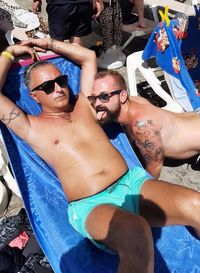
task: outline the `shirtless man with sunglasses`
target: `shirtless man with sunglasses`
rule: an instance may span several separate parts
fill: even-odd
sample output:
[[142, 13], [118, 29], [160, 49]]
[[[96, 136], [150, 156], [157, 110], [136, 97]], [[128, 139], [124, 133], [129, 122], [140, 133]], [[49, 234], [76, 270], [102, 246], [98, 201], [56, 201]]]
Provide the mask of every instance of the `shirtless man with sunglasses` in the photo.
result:
[[[52, 80], [47, 81], [34, 88], [35, 89], [31, 90], [32, 94], [34, 91], [38, 91], [40, 90], [44, 92], [48, 95], [54, 92], [54, 89], [55, 83], [59, 85], [60, 87], [65, 88], [67, 85], [67, 75], [61, 75], [56, 78]], [[33, 69], [33, 68], [34, 67], [30, 68]]]
[[[49, 39], [32, 39], [19, 45], [10, 46], [0, 55], [0, 89], [3, 90], [3, 85], [13, 59], [24, 54], [30, 54], [32, 58], [37, 57], [32, 49], [33, 46], [50, 50], [63, 55], [78, 63], [82, 67], [80, 87], [81, 91], [74, 104], [69, 104], [70, 94], [65, 78], [61, 76], [61, 72], [52, 64], [39, 62], [28, 68], [26, 72], [26, 83], [29, 88], [31, 97], [42, 106], [42, 113], [38, 116], [27, 115], [11, 101], [0, 92], [0, 119], [4, 123], [20, 137], [29, 143], [42, 159], [50, 164], [57, 173], [69, 202], [68, 214], [70, 222], [75, 229], [84, 236], [89, 238], [94, 244], [106, 251], [113, 251], [118, 253], [119, 257], [118, 273], [154, 273], [154, 256], [151, 226], [179, 225], [191, 225], [200, 236], [200, 194], [192, 190], [165, 182], [154, 182], [146, 171], [138, 166], [128, 171], [127, 165], [121, 155], [112, 145], [104, 132], [97, 122], [95, 113], [86, 96], [92, 93], [93, 81], [96, 71], [96, 60], [95, 53], [85, 48]], [[7, 121], [11, 114], [15, 114], [15, 118], [11, 118]]]
[[[113, 121], [121, 123], [126, 131], [131, 142], [136, 144], [144, 160], [146, 170], [155, 178], [158, 179], [163, 165], [164, 157], [168, 157], [178, 159], [185, 159], [200, 154], [200, 113], [196, 112], [178, 113], [173, 113], [155, 106], [142, 97], [134, 97], [128, 95], [127, 88], [125, 81], [119, 73], [115, 71], [100, 71], [95, 77], [93, 92], [93, 96], [88, 96], [89, 101], [96, 110], [99, 123], [104, 124], [108, 122]], [[120, 91], [112, 91], [118, 89]]]

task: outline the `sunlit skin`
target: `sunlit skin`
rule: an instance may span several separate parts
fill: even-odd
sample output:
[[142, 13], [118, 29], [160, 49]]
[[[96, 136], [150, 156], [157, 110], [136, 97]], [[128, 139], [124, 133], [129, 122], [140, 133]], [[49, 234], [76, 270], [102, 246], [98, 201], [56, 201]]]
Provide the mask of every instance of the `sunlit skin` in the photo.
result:
[[[32, 58], [37, 57], [32, 47], [46, 48], [56, 53], [66, 56], [79, 64], [82, 68], [80, 86], [81, 90], [77, 99], [73, 105], [69, 105], [69, 92], [68, 88], [55, 83], [53, 92], [48, 95], [42, 90], [31, 91], [46, 81], [53, 80], [61, 74], [59, 70], [51, 64], [47, 64], [33, 68], [30, 73], [29, 87], [32, 98], [42, 106], [42, 113], [37, 116], [27, 115], [10, 100], [0, 92], [0, 120], [31, 146], [40, 157], [54, 168], [62, 185], [64, 191], [69, 201], [80, 199], [98, 193], [114, 183], [127, 171], [127, 165], [119, 152], [113, 147], [102, 129], [97, 122], [96, 113], [86, 97], [92, 92], [94, 76], [96, 72], [96, 60], [95, 53], [85, 48], [49, 39], [31, 39], [22, 43], [22, 45], [14, 45], [7, 48], [8, 52], [16, 57], [26, 54], [30, 54]], [[191, 225], [200, 235], [200, 194], [192, 190], [165, 182], [147, 179], [141, 188], [139, 205], [140, 209], [140, 215], [125, 210], [111, 204], [97, 205], [89, 214], [86, 220], [86, 229], [92, 238], [105, 244], [119, 254], [119, 260], [118, 273], [154, 273], [154, 252], [151, 226], [179, 225]], [[12, 61], [8, 56], [0, 55], [0, 91], [2, 89]], [[118, 95], [111, 97], [118, 100]], [[170, 204], [168, 201], [170, 196]]]
[[[97, 117], [102, 122], [110, 119], [109, 117], [112, 113], [112, 119], [122, 124], [125, 128], [130, 138], [135, 142], [143, 156], [147, 164], [146, 168], [154, 177], [158, 178], [163, 164], [164, 157], [169, 157], [179, 159], [183, 159], [191, 157], [200, 153], [200, 115], [194, 112], [180, 113], [174, 113], [154, 106], [145, 99], [141, 97], [129, 97], [127, 91], [125, 90], [118, 95], [111, 97], [108, 103], [103, 103], [97, 99], [95, 106], [97, 110]], [[103, 78], [95, 80], [93, 91], [93, 95], [98, 95], [107, 89], [109, 91], [117, 89], [121, 89], [121, 87], [112, 76], [107, 76]], [[98, 110], [102, 108], [102, 112]]]
[[[74, 200], [91, 195], [102, 190], [127, 171], [127, 167], [121, 156], [110, 144], [105, 134], [101, 129], [96, 122], [94, 115], [91, 115], [91, 108], [86, 98], [81, 93], [73, 109], [69, 104], [69, 92], [68, 88], [62, 88], [55, 82], [55, 89], [53, 93], [48, 95], [41, 91], [37, 91], [33, 92], [32, 97], [42, 105], [43, 111], [39, 117], [29, 116], [29, 120], [31, 127], [31, 134], [29, 134], [29, 142], [35, 151], [46, 161], [52, 165], [61, 181], [66, 194], [69, 200]], [[31, 82], [31, 90], [45, 81], [54, 79], [61, 73], [52, 65], [46, 65], [45, 68], [41, 67], [33, 69], [31, 77], [35, 80]], [[76, 172], [76, 179], [73, 177]], [[90, 139], [95, 139], [95, 141], [90, 141]], [[77, 172], [78, 168], [82, 172]], [[60, 162], [66, 162], [63, 164]], [[78, 187], [79, 191], [76, 190]]]

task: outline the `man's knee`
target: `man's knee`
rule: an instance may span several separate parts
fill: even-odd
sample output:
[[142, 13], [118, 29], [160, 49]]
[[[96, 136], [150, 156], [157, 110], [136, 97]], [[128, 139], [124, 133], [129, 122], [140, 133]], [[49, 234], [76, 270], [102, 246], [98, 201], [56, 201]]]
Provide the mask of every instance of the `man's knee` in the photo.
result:
[[148, 222], [142, 216], [138, 215], [125, 211], [121, 210], [117, 210], [113, 216], [109, 224], [109, 229], [105, 241], [107, 243], [116, 251], [122, 256], [125, 252], [127, 256], [132, 253], [135, 253], [139, 251], [140, 255], [144, 256], [151, 252], [153, 246], [153, 242], [151, 228]]
[[185, 212], [189, 214], [189, 216], [196, 218], [196, 215], [200, 223], [200, 212], [199, 214], [200, 208], [200, 193], [194, 191], [193, 190], [191, 195], [184, 199], [184, 202], [182, 202], [182, 208], [183, 208]]
[[152, 234], [150, 226], [146, 220], [140, 216], [136, 216], [136, 217], [131, 224], [131, 220], [128, 226], [124, 227], [123, 234], [118, 242], [117, 251], [119, 255], [120, 259], [122, 263], [124, 262], [131, 266], [134, 270], [130, 272], [153, 272], [149, 269], [152, 268], [153, 263], [154, 251]]
[[152, 235], [151, 228], [148, 222], [142, 217], [138, 215], [133, 215], [135, 216], [131, 218], [133, 219], [129, 219], [127, 223], [121, 228], [122, 230], [119, 247], [122, 248], [129, 250], [130, 248], [137, 250], [141, 249], [143, 251], [145, 247], [149, 246], [148, 245], [152, 246]]
[[116, 250], [118, 250], [123, 247], [128, 249], [130, 245], [130, 242], [133, 242], [133, 245], [140, 244], [142, 239], [142, 244], [152, 240], [151, 230], [150, 226], [146, 220], [142, 216], [134, 214], [111, 205], [102, 205], [95, 208], [90, 214], [87, 219], [86, 226], [87, 230], [94, 239], [102, 241], [112, 247]]

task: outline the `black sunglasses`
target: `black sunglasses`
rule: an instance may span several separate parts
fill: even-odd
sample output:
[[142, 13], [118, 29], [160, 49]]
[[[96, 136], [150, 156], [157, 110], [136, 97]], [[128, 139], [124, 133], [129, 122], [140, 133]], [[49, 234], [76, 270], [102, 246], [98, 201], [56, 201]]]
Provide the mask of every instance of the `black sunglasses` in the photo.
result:
[[48, 95], [54, 92], [55, 87], [55, 83], [56, 83], [61, 87], [67, 87], [68, 81], [67, 75], [61, 75], [59, 76], [53, 80], [51, 80], [44, 82], [38, 86], [36, 87], [32, 90], [29, 92], [37, 91], [35, 90], [39, 91], [43, 91]]
[[111, 93], [103, 93], [99, 95], [95, 96], [96, 95], [92, 95], [87, 97], [91, 105], [95, 105], [97, 99], [99, 99], [102, 103], [106, 103], [109, 102], [110, 98], [115, 95], [119, 94], [124, 90], [115, 90], [113, 91], [109, 92]]

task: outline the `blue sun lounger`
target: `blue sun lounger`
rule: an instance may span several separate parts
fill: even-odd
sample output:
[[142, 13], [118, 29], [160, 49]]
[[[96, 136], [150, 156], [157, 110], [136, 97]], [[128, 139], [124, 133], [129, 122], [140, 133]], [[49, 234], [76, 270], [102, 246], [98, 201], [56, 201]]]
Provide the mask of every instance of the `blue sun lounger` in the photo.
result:
[[[42, 160], [41, 160], [29, 146], [1, 124], [1, 130], [3, 137], [9, 156], [13, 172], [17, 181], [29, 220], [40, 245], [48, 259], [55, 273], [117, 273], [118, 259], [117, 255], [108, 254], [97, 248], [87, 239], [85, 239], [74, 230], [69, 224], [67, 214], [67, 201], [61, 187], [61, 185], [52, 169]], [[153, 229], [153, 233], [155, 245], [155, 273], [196, 273], [200, 272], [200, 241], [195, 238], [185, 227], [176, 226], [174, 227], [169, 227]], [[6, 95], [10, 98], [27, 113], [36, 114], [40, 113], [40, 108], [30, 97], [23, 81], [24, 63], [22, 62], [11, 69], [7, 78], [4, 88]], [[125, 158], [129, 167], [140, 164], [121, 128], [117, 126], [113, 126], [108, 133], [112, 142]], [[70, 88], [76, 93], [79, 91], [79, 80], [80, 68], [68, 60], [60, 57], [51, 56], [49, 61], [54, 63], [60, 68], [63, 73], [68, 75]]]

